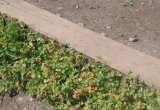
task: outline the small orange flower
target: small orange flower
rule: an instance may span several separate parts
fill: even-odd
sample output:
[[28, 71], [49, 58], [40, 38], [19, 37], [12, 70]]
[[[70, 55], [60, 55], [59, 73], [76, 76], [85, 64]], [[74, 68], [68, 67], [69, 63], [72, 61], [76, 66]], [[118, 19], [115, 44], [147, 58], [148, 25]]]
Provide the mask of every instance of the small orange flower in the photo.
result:
[[5, 76], [2, 72], [1, 77], [3, 80], [5, 77]]
[[57, 91], [54, 89], [52, 89], [52, 92], [55, 93]]
[[76, 83], [76, 80], [74, 78], [73, 82]]
[[98, 96], [98, 99], [101, 99], [101, 96]]
[[89, 75], [89, 79], [92, 79], [94, 75], [93, 74], [93, 73]]
[[30, 75], [31, 73], [31, 71], [28, 71], [27, 75]]
[[91, 82], [89, 82], [89, 86], [92, 86], [93, 83]]
[[53, 81], [54, 80], [57, 78], [54, 76], [51, 77]]
[[52, 47], [48, 46], [47, 49], [50, 50], [51, 48]]
[[134, 82], [132, 80], [129, 81], [130, 85]]
[[118, 96], [116, 96], [116, 100], [119, 100], [120, 97]]
[[89, 85], [88, 90], [91, 90], [93, 88], [90, 86]]
[[69, 110], [73, 110], [73, 107], [69, 107]]
[[149, 93], [148, 96], [153, 96], [155, 94], [153, 93]]
[[43, 68], [45, 64], [43, 63], [41, 65]]
[[64, 90], [61, 90], [61, 92], [64, 92]]
[[111, 99], [113, 99], [115, 97], [111, 95], [110, 98]]
[[77, 98], [76, 95], [73, 95], [73, 98], [76, 99]]
[[88, 92], [91, 93], [92, 91], [92, 89], [89, 89]]
[[68, 57], [67, 60], [70, 61], [71, 61], [71, 57]]
[[54, 50], [52, 49], [48, 51], [51, 53], [54, 53]]
[[140, 105], [138, 105], [135, 107], [139, 110], [141, 109]]
[[86, 70], [85, 72], [84, 70], [81, 74], [82, 77], [86, 76], [87, 74]]
[[36, 65], [32, 64], [30, 65], [33, 67]]
[[135, 101], [137, 98], [136, 94], [134, 97]]
[[46, 88], [46, 86], [44, 85], [40, 88], [43, 90], [47, 89]]
[[14, 64], [13, 67], [16, 67], [17, 65], [18, 64]]
[[122, 97], [122, 101], [126, 100], [125, 97]]
[[58, 62], [58, 59], [54, 59], [54, 62]]
[[79, 56], [77, 54], [76, 56], [76, 61], [80, 60], [79, 59]]
[[20, 60], [20, 63], [23, 63], [24, 61], [25, 60]]
[[77, 89], [77, 91], [80, 95], [82, 92], [82, 90], [81, 89]]
[[128, 103], [124, 102], [122, 103], [125, 105]]
[[85, 106], [88, 106], [90, 104], [87, 102], [85, 102]]
[[61, 99], [63, 98], [63, 95], [61, 94], [60, 93], [58, 98]]
[[94, 90], [97, 91], [98, 89], [98, 87], [95, 87]]
[[19, 83], [20, 82], [16, 81], [15, 86], [18, 87], [19, 87]]
[[65, 67], [63, 65], [59, 65], [61, 66], [59, 67], [63, 69]]
[[80, 106], [80, 104], [78, 104], [77, 103], [76, 108], [79, 108]]
[[46, 75], [45, 73], [44, 78], [47, 79], [48, 77], [47, 73]]
[[104, 108], [100, 109], [103, 110], [107, 110]]
[[112, 105], [109, 101], [108, 104], [109, 107]]
[[32, 73], [31, 78], [35, 79], [33, 78], [36, 78], [36, 76], [37, 75], [33, 74]]
[[143, 107], [145, 104], [146, 103], [142, 103]]
[[85, 88], [82, 90], [87, 91], [87, 88]]
[[60, 49], [58, 52], [59, 55], [62, 55], [62, 51]]

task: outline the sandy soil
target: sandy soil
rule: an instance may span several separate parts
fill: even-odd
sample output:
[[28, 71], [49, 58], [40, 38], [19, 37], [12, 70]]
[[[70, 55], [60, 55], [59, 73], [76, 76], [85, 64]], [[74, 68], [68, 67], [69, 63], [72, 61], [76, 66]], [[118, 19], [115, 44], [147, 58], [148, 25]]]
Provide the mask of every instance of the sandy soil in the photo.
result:
[[[131, 7], [125, 7], [123, 1], [124, 0], [24, 0], [35, 5], [39, 7], [47, 10], [72, 21], [81, 25], [85, 25], [85, 27], [97, 32], [101, 33], [105, 35], [110, 38], [123, 43], [130, 46], [140, 50], [141, 51], [160, 58], [160, 2], [159, 0], [155, 0], [152, 2], [153, 0], [134, 0], [133, 6]], [[138, 41], [134, 40], [137, 42], [132, 42], [132, 37], [137, 39]]]

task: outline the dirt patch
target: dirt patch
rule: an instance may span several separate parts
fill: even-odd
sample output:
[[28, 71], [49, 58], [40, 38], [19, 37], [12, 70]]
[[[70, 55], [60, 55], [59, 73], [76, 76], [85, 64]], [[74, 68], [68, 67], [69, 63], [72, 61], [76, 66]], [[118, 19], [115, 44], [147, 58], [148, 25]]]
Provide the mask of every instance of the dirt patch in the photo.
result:
[[13, 93], [12, 96], [8, 94], [1, 94], [0, 99], [0, 110], [49, 110], [49, 105], [48, 103], [44, 101], [40, 101], [36, 100], [35, 99], [25, 95], [25, 94], [21, 92], [17, 94]]
[[125, 7], [123, 1], [124, 0], [24, 0], [26, 1], [49, 11], [55, 13], [59, 16], [61, 16], [92, 30], [101, 33], [106, 36], [130, 46], [140, 50], [146, 53], [160, 58], [160, 4], [160, 0], [155, 0], [153, 3], [152, 0], [134, 0], [133, 6], [131, 7]]

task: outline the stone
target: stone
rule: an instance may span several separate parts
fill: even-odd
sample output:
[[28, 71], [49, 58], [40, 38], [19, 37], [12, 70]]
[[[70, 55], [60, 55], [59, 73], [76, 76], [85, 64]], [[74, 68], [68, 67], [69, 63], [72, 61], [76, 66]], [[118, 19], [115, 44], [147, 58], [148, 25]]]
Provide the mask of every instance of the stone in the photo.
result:
[[30, 98], [31, 103], [33, 100], [34, 102], [34, 98]]
[[78, 22], [78, 25], [82, 27], [85, 27], [85, 24], [80, 22]]
[[101, 33], [102, 36], [107, 37], [108, 37], [107, 33]]
[[139, 3], [142, 5], [145, 5], [145, 3], [143, 2]]
[[113, 28], [110, 26], [106, 26], [105, 28], [110, 30], [111, 29]]
[[129, 37], [129, 41], [131, 42], [135, 42], [138, 41], [138, 37], [137, 39], [136, 35]]
[[125, 36], [121, 33], [117, 34], [121, 37]]
[[56, 9], [60, 10], [63, 10], [63, 7], [59, 7]]
[[76, 5], [76, 9], [79, 9], [79, 7], [80, 6]]
[[60, 13], [56, 13], [57, 16], [62, 17], [62, 15]]
[[93, 6], [89, 6], [89, 9], [97, 9]]

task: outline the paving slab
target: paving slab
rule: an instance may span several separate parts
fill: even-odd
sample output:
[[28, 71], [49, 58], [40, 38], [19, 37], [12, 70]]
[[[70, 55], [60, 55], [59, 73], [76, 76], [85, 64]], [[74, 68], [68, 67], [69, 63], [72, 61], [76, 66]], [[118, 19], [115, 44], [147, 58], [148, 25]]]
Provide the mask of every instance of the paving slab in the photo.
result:
[[141, 79], [145, 81], [147, 85], [153, 86], [151, 85], [153, 85], [158, 88], [160, 88], [160, 59], [151, 56], [143, 53], [137, 50], [120, 43], [116, 41], [110, 39], [97, 33], [87, 29], [74, 23], [67, 20], [51, 13], [45, 10], [41, 9], [26, 2], [21, 0], [1, 0], [0, 3], [0, 12], [8, 14], [10, 16], [15, 17], [27, 24], [29, 27], [51, 38], [55, 38], [56, 39], [60, 42], [67, 44], [71, 47], [73, 47], [80, 52], [94, 59], [102, 62], [105, 63], [111, 67], [120, 71], [127, 74], [127, 73], [131, 71], [133, 76], [134, 75], [139, 75]]

